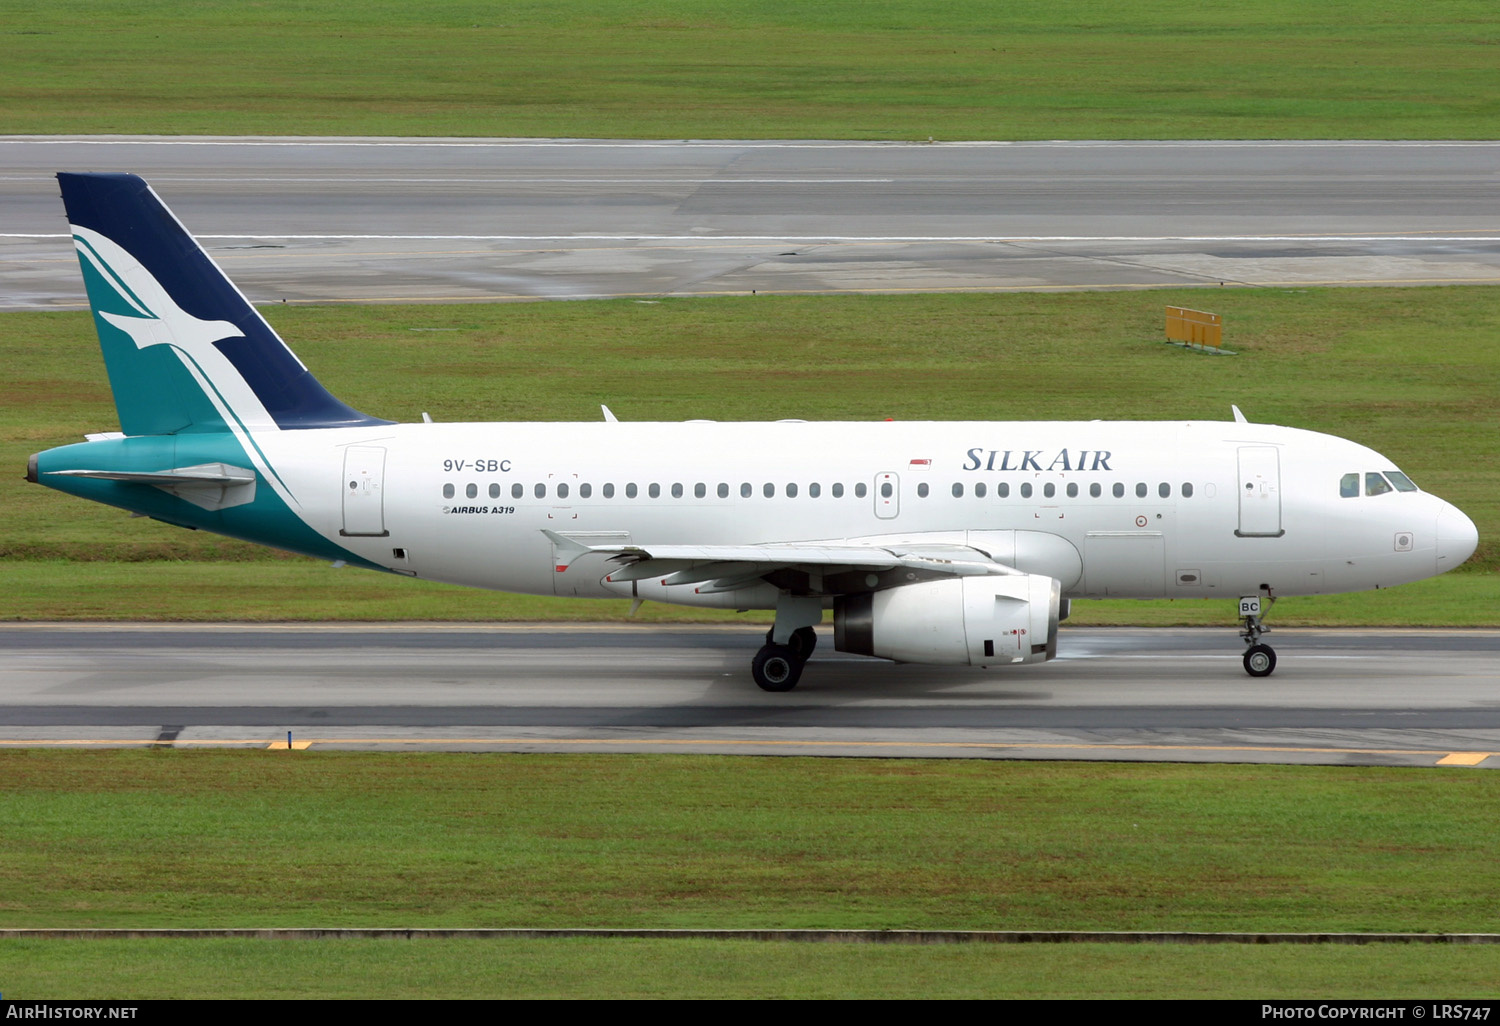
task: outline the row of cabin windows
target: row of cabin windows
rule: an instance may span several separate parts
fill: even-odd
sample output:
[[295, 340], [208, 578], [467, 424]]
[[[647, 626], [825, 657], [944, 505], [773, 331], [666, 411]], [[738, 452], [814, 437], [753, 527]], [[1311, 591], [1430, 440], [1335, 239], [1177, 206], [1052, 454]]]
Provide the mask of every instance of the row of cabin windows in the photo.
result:
[[[554, 494], [557, 499], [568, 499], [572, 493], [569, 483], [557, 483]], [[510, 497], [516, 499], [524, 498], [527, 490], [522, 483], [513, 483], [509, 490]], [[588, 483], [577, 484], [577, 497], [587, 499], [592, 497], [594, 487]], [[647, 497], [654, 499], [662, 497], [663, 485], [652, 483], [646, 486]], [[531, 488], [535, 498], [543, 499], [548, 497], [548, 485], [538, 482]], [[616, 495], [616, 486], [612, 483], [604, 483], [599, 491], [604, 499], [613, 499]], [[634, 499], [640, 495], [638, 484], [632, 482], [625, 485], [623, 491], [624, 497]], [[684, 498], [685, 485], [673, 482], [668, 488], [672, 498]], [[699, 482], [693, 486], [693, 497], [701, 499], [707, 497], [707, 484]], [[822, 494], [822, 487], [818, 482], [807, 485], [807, 496], [818, 499]], [[488, 494], [491, 499], [500, 499], [503, 493], [501, 484], [493, 483], [488, 486]], [[479, 498], [479, 485], [471, 483], [464, 487], [465, 496], [470, 499]], [[863, 498], [868, 494], [867, 484], [857, 482], [852, 489], [854, 497]], [[720, 482], [715, 490], [718, 498], [727, 498], [731, 495], [730, 485]], [[836, 482], [829, 489], [833, 498], [842, 498], [845, 494], [845, 485]], [[739, 486], [740, 497], [749, 498], [754, 494], [754, 486], [747, 482]], [[793, 499], [801, 493], [796, 483], [787, 483], [784, 494]], [[449, 500], [457, 495], [455, 485], [448, 483], [443, 486], [442, 495]], [[777, 486], [773, 483], [765, 483], [762, 489], [764, 496], [770, 498], [776, 495]], [[889, 496], [890, 485], [885, 485], [885, 494]]]
[[[999, 481], [994, 488], [995, 496], [1002, 499], [1011, 496], [1011, 484]], [[554, 494], [556, 499], [568, 499], [572, 493], [569, 483], [557, 483]], [[1057, 484], [1049, 482], [1041, 485], [1041, 497], [1051, 499], [1057, 496]], [[985, 482], [977, 482], [971, 487], [974, 498], [985, 498], [990, 490]], [[1017, 488], [1020, 498], [1033, 498], [1035, 491], [1032, 482], [1024, 482]], [[1147, 482], [1137, 482], [1133, 490], [1136, 498], [1147, 498], [1151, 489]], [[509, 489], [510, 498], [520, 499], [526, 496], [526, 486], [514, 482]], [[576, 485], [578, 498], [589, 499], [593, 493], [593, 486], [587, 482]], [[1162, 481], [1155, 487], [1159, 498], [1171, 498], [1173, 486]], [[797, 483], [786, 483], [782, 493], [789, 498], [796, 498], [802, 493]], [[811, 498], [820, 498], [823, 487], [817, 482], [806, 485], [806, 495]], [[548, 484], [538, 483], [531, 488], [536, 499], [548, 498]], [[741, 498], [751, 498], [756, 490], [750, 482], [743, 482], [738, 489]], [[1080, 486], [1076, 481], [1064, 485], [1067, 498], [1079, 498]], [[1124, 498], [1127, 492], [1125, 483], [1115, 482], [1110, 489], [1114, 498]], [[768, 482], [762, 485], [761, 492], [765, 498], [773, 498], [778, 493], [776, 484]], [[634, 499], [640, 494], [637, 484], [628, 482], [623, 489], [625, 498]], [[684, 498], [685, 485], [673, 482], [669, 487], [671, 498]], [[646, 486], [648, 498], [661, 498], [663, 485], [652, 483]], [[730, 484], [720, 482], [715, 489], [718, 499], [730, 498]], [[843, 483], [833, 483], [828, 490], [833, 498], [841, 498], [846, 494]], [[707, 498], [708, 486], [701, 482], [692, 486], [693, 497]], [[479, 497], [479, 484], [471, 483], [464, 487], [465, 496], [471, 500]], [[615, 484], [607, 483], [600, 487], [602, 498], [611, 499], [616, 495]], [[1088, 496], [1099, 499], [1103, 494], [1103, 487], [1099, 482], [1088, 485]], [[489, 499], [502, 498], [502, 485], [492, 482], [488, 487]], [[951, 487], [952, 496], [959, 499], [966, 494], [966, 485], [956, 481]], [[851, 491], [856, 498], [867, 497], [867, 485], [856, 482]], [[1193, 484], [1184, 482], [1180, 486], [1179, 494], [1185, 499], [1194, 495]], [[930, 494], [929, 484], [921, 481], [916, 488], [918, 498], [927, 498]], [[456, 496], [456, 486], [448, 483], [443, 485], [443, 497], [450, 500]], [[895, 490], [889, 481], [880, 484], [881, 495], [889, 499]]]
[[1417, 486], [1405, 475], [1399, 471], [1389, 470], [1383, 473], [1373, 472], [1344, 474], [1340, 480], [1340, 497], [1358, 497], [1361, 493], [1361, 475], [1364, 482], [1364, 495], [1369, 496], [1381, 495], [1395, 491], [1406, 492], [1418, 491]]
[[[1054, 498], [1057, 494], [1057, 485], [1053, 483], [1044, 483], [1041, 490], [1042, 498]], [[1146, 482], [1137, 482], [1134, 487], [1134, 496], [1144, 498], [1149, 495], [1150, 487]], [[1162, 481], [1156, 488], [1157, 496], [1168, 499], [1172, 494], [1172, 485]], [[1067, 498], [1077, 498], [1080, 494], [1080, 485], [1076, 482], [1070, 482], [1064, 487]], [[1010, 494], [1010, 484], [1001, 481], [995, 487], [995, 495], [1000, 498], [1008, 498]], [[1024, 481], [1019, 487], [1020, 498], [1031, 498], [1034, 494], [1033, 484]], [[1116, 498], [1123, 498], [1126, 494], [1126, 485], [1117, 481], [1112, 485], [1111, 494]], [[987, 486], [983, 481], [973, 484], [973, 495], [977, 498], [984, 498], [987, 494]], [[1089, 497], [1100, 498], [1103, 494], [1103, 486], [1098, 482], [1088, 485]], [[965, 495], [965, 484], [956, 481], [951, 487], [951, 493], [956, 499]], [[1190, 498], [1194, 493], [1193, 484], [1185, 482], [1180, 485], [1181, 497]], [[919, 498], [929, 497], [929, 485], [924, 482], [917, 485], [916, 493]]]

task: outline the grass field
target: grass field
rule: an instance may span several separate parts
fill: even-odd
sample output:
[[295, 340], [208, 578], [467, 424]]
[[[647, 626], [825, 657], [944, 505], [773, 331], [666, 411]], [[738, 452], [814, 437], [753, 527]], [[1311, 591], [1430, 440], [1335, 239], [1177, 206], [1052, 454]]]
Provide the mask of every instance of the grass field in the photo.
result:
[[[594, 420], [603, 401], [625, 419], [988, 419], [1225, 418], [1235, 402], [1253, 419], [1323, 430], [1363, 442], [1385, 453], [1424, 487], [1460, 505], [1479, 525], [1482, 548], [1467, 568], [1442, 578], [1390, 591], [1281, 602], [1274, 623], [1500, 625], [1500, 493], [1488, 454], [1500, 451], [1500, 350], [1487, 342], [1500, 332], [1500, 291], [1481, 288], [1430, 289], [1223, 290], [1203, 292], [727, 298], [494, 305], [271, 309], [267, 313], [325, 385], [360, 409], [393, 419], [416, 420], [425, 408], [440, 420]], [[11, 373], [0, 385], [0, 466], [13, 468], [0, 482], [0, 619], [619, 619], [627, 603], [559, 601], [491, 594], [346, 570], [144, 520], [22, 482], [26, 455], [117, 424], [88, 316], [77, 313], [11, 313], [0, 317], [0, 354]], [[1225, 316], [1234, 357], [1207, 357], [1159, 344], [1163, 304], [1207, 305]], [[1074, 623], [1228, 623], [1230, 611], [1215, 603], [1077, 603]], [[704, 620], [714, 613], [646, 606], [644, 617]]]
[[[614, 756], [372, 755], [346, 753], [0, 751], [0, 920], [8, 926], [282, 925], [760, 927], [1496, 932], [1500, 865], [1494, 861], [1497, 774], [1461, 770]], [[383, 996], [670, 995], [1057, 996], [1494, 995], [1500, 948], [1162, 948], [1122, 945], [911, 948], [647, 941], [454, 942], [0, 941], [0, 977], [7, 997], [96, 995], [122, 996], [367, 996], [377, 980]]]
[[682, 138], [1034, 139], [1039, 138], [1493, 138], [1500, 119], [1493, 50], [1500, 36], [1489, 0], [1381, 0], [1328, 4], [1260, 0], [1214, 5], [1178, 0], [1141, 2], [1010, 0], [893, 0], [881, 3], [700, 0], [517, 0], [503, 4], [442, 0], [420, 5], [371, 0], [329, 5], [282, 0], [236, 3], [0, 0], [5, 59], [0, 75], [0, 133], [329, 134]]
[[0, 976], [8, 1000], [102, 996], [118, 999], [409, 999], [438, 997], [615, 999], [622, 998], [983, 998], [1346, 999], [1411, 998], [1441, 994], [1444, 1000], [1493, 998], [1500, 975], [1500, 947], [1404, 945], [1241, 945], [1191, 948], [1134, 944], [881, 946], [825, 943], [776, 945], [741, 941], [639, 940], [568, 940], [549, 941], [429, 940], [411, 941], [105, 940], [91, 941], [0, 940]]
[[664, 756], [10, 750], [1, 751], [0, 921], [9, 926], [550, 926], [1475, 932], [1497, 931], [1499, 774], [1471, 770]]

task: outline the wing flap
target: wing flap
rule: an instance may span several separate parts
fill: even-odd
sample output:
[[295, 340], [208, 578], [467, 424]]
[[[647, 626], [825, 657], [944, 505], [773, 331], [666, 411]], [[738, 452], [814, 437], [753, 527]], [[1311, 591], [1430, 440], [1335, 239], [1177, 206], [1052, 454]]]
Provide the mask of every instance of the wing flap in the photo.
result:
[[946, 576], [1012, 575], [1019, 571], [996, 562], [977, 548], [952, 544], [861, 544], [856, 541], [833, 543], [778, 543], [758, 545], [607, 544], [593, 546], [544, 529], [544, 533], [554, 545], [554, 560], [559, 573], [587, 552], [606, 555], [622, 565], [608, 575], [613, 583], [659, 578], [667, 586], [710, 583], [706, 591], [732, 590], [776, 571], [790, 569], [825, 575], [838, 571], [882, 572], [903, 567]]

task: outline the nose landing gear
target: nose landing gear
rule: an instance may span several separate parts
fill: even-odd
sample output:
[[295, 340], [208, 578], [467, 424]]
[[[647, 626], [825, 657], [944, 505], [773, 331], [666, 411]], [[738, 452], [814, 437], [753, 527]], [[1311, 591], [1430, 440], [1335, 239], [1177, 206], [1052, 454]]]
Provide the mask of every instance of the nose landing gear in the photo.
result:
[[[1274, 671], [1276, 664], [1276, 654], [1270, 646], [1260, 642], [1261, 636], [1272, 630], [1262, 623], [1261, 597], [1257, 595], [1240, 598], [1239, 612], [1243, 625], [1239, 636], [1248, 645], [1243, 657], [1243, 664], [1246, 672], [1253, 677], [1267, 677]], [[1267, 602], [1272, 605], [1276, 598], [1267, 591]]]

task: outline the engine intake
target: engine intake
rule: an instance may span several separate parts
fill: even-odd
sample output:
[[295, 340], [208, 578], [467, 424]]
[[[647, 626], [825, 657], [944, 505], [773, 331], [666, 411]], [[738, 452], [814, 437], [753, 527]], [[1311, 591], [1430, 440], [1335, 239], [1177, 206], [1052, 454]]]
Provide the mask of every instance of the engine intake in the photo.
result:
[[914, 663], [979, 666], [1039, 662], [1055, 657], [1061, 586], [1056, 579], [1040, 574], [1007, 576], [974, 576], [921, 582], [880, 591], [841, 596], [835, 600], [835, 648], [840, 651]]

